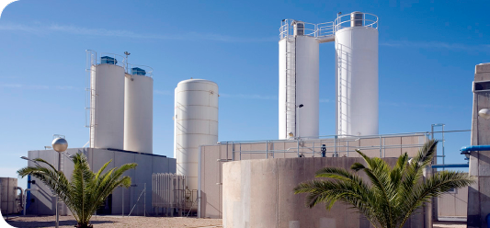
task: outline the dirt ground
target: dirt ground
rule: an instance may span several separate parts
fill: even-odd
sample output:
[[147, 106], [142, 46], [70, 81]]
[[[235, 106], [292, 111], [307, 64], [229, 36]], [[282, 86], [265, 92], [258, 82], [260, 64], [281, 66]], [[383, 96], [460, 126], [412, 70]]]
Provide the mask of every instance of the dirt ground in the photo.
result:
[[[112, 228], [118, 227], [137, 228], [135, 227], [148, 228], [156, 227], [163, 228], [222, 228], [222, 219], [200, 219], [192, 218], [170, 217], [151, 217], [133, 216], [129, 217], [113, 216], [93, 216], [91, 221], [95, 228]], [[55, 216], [27, 216], [25, 217], [11, 217], [6, 222], [15, 227], [55, 227]], [[438, 222], [433, 225], [433, 228], [466, 228], [466, 224], [459, 222]], [[72, 228], [76, 223], [72, 216], [60, 216], [60, 228]]]
[[[133, 216], [129, 217], [113, 216], [93, 216], [91, 222], [94, 226], [94, 228], [106, 228], [125, 227], [129, 228], [138, 227], [146, 227], [150, 228], [154, 227], [165, 228], [211, 228], [222, 227], [222, 219], [200, 219], [192, 218], [170, 217], [151, 217]], [[11, 226], [18, 227], [55, 227], [55, 216], [28, 216], [24, 217], [13, 217], [8, 219], [7, 221]], [[60, 216], [60, 228], [73, 228], [76, 222], [72, 216]]]

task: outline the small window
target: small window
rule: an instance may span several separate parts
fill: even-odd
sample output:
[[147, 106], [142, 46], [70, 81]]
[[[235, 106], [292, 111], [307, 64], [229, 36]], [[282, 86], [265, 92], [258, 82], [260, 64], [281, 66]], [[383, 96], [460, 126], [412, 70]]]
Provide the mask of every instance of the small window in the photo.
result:
[[490, 91], [490, 81], [486, 81], [482, 82], [474, 82], [474, 92], [486, 91]]
[[444, 193], [449, 194], [457, 194], [457, 189], [456, 188], [452, 188], [446, 192]]

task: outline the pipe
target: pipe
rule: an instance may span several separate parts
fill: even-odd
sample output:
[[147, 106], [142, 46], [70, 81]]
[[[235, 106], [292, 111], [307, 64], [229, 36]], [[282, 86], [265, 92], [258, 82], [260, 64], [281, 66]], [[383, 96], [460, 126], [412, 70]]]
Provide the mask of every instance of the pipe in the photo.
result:
[[463, 152], [481, 151], [490, 151], [490, 145], [477, 145], [473, 146], [466, 146], [461, 148], [460, 151]]
[[433, 165], [430, 167], [435, 168], [468, 168], [469, 166], [469, 164], [446, 164], [444, 165]]
[[25, 208], [23, 204], [23, 197], [24, 199], [23, 189], [20, 187], [17, 186], [13, 188], [16, 190], [20, 190], [20, 203], [19, 203], [23, 210], [25, 211]]

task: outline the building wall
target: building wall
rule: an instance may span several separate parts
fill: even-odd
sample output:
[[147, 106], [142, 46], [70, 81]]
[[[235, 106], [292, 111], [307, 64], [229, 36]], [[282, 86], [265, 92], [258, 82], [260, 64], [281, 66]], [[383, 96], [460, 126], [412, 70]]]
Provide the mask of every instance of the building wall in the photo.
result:
[[[299, 183], [313, 179], [317, 171], [325, 167], [337, 167], [347, 169], [355, 162], [363, 162], [362, 158], [346, 157], [308, 157], [304, 158], [265, 159], [228, 162], [223, 165], [223, 228], [277, 228], [284, 227], [333, 228], [337, 227], [364, 228], [370, 228], [369, 222], [359, 214], [357, 210], [351, 208], [351, 206], [337, 201], [331, 210], [326, 210], [324, 204], [320, 204], [310, 209], [304, 206], [306, 194], [294, 195], [294, 189]], [[404, 227], [409, 228], [425, 228], [425, 215], [422, 210], [414, 214]], [[396, 162], [397, 158], [384, 158], [392, 167]], [[362, 178], [367, 179], [366, 175], [360, 172]]]
[[[153, 214], [153, 209], [151, 205], [152, 173], [175, 173], [176, 167], [176, 160], [159, 155], [102, 149], [86, 148], [74, 148], [66, 150], [65, 155], [61, 155], [61, 169], [69, 179], [71, 177], [74, 167], [67, 154], [74, 154], [80, 151], [86, 155], [91, 169], [96, 172], [107, 162], [113, 160], [106, 169], [106, 171], [127, 163], [136, 163], [139, 165], [135, 169], [127, 171], [124, 175], [131, 177], [133, 185], [129, 188], [116, 188], [112, 195], [112, 214], [119, 215], [123, 214], [128, 215], [132, 207], [136, 204], [132, 215], [143, 215], [146, 204], [146, 214]], [[31, 199], [34, 199], [27, 211], [28, 214], [43, 215], [51, 215], [55, 213], [55, 198], [50, 189], [36, 178], [31, 178], [37, 182], [30, 187], [36, 190], [31, 192]], [[57, 167], [58, 163], [58, 153], [52, 150], [38, 150], [36, 151], [29, 151], [28, 155], [30, 159], [41, 158]], [[68, 209], [63, 205], [60, 210], [60, 214], [65, 215], [70, 213]], [[146, 198], [144, 193], [137, 204], [136, 201], [146, 185]], [[35, 166], [35, 163], [29, 161], [28, 166]]]
[[[471, 153], [469, 164], [469, 175], [475, 177], [475, 182], [468, 188], [468, 207], [467, 228], [486, 227], [486, 217], [490, 212], [490, 188], [486, 187], [490, 185], [490, 151], [476, 151]], [[485, 119], [478, 116], [478, 111], [484, 108], [489, 108], [490, 98], [490, 91], [481, 91], [483, 92], [473, 93], [473, 107], [472, 120], [471, 145], [490, 145], [490, 120]], [[474, 82], [490, 81], [490, 63], [476, 65], [475, 69]]]
[[455, 191], [446, 193], [440, 196], [437, 201], [438, 205], [438, 217], [465, 217], [465, 219], [467, 215], [468, 193], [468, 186], [463, 188], [457, 189]]
[[354, 150], [359, 149], [369, 156], [378, 157], [397, 157], [406, 152], [411, 156], [415, 155], [420, 147], [425, 143], [427, 137], [419, 135], [403, 135], [401, 136], [386, 136], [370, 138], [366, 137], [354, 138], [324, 139], [300, 141], [288, 140], [243, 143], [237, 142], [226, 142], [216, 145], [211, 145], [201, 146], [199, 162], [199, 181], [200, 191], [199, 211], [198, 215], [203, 218], [222, 218], [223, 214], [223, 191], [222, 187], [223, 181], [223, 164], [227, 161], [282, 158], [297, 158], [298, 154], [302, 154], [306, 157], [321, 157], [321, 146], [325, 144], [327, 152], [327, 157], [332, 157], [335, 153], [340, 157], [360, 157]]

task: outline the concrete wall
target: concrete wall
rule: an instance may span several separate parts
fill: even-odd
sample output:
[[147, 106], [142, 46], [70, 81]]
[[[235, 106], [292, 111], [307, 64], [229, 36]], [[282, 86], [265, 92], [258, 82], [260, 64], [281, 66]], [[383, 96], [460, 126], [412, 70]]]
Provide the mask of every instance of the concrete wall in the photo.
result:
[[426, 140], [425, 136], [415, 135], [400, 135], [398, 136], [386, 136], [370, 138], [369, 137], [332, 139], [302, 140], [298, 141], [288, 140], [241, 143], [242, 142], [226, 142], [221, 144], [201, 146], [199, 165], [199, 180], [200, 192], [199, 211], [198, 215], [203, 218], [222, 218], [223, 210], [222, 206], [223, 162], [230, 161], [283, 158], [293, 158], [298, 157], [298, 154], [302, 154], [306, 157], [321, 157], [321, 146], [325, 144], [327, 152], [327, 157], [331, 157], [336, 153], [341, 157], [359, 157], [355, 150], [358, 149], [370, 156], [375, 157], [397, 157], [406, 152], [411, 156], [415, 155], [420, 147]]
[[[314, 179], [315, 172], [325, 167], [337, 167], [349, 169], [354, 162], [364, 162], [361, 158], [338, 157], [314, 158], [265, 159], [228, 162], [223, 165], [223, 224], [225, 228], [293, 228], [333, 228], [337, 227], [362, 228], [367, 228], [371, 227], [369, 222], [348, 205], [337, 201], [332, 209], [327, 211], [324, 204], [320, 204], [311, 209], [305, 207], [305, 200], [306, 194], [295, 195], [292, 190], [301, 182]], [[421, 228], [425, 227], [424, 220], [424, 213], [416, 213], [407, 223], [405, 227]], [[396, 158], [384, 158], [391, 165], [396, 164]], [[365, 175], [360, 176], [365, 179]]]
[[438, 217], [465, 217], [466, 219], [467, 213], [468, 191], [468, 187], [457, 189], [455, 191], [446, 193], [437, 198], [438, 206]]
[[21, 198], [19, 194], [22, 192], [16, 188], [18, 187], [17, 182], [18, 182], [17, 178], [0, 177], [0, 210], [4, 216], [5, 215], [21, 212], [20, 211], [22, 210], [21, 205]]
[[[486, 220], [485, 216], [490, 213], [490, 151], [479, 151], [471, 153], [469, 165], [469, 172], [471, 176], [475, 177], [476, 182], [469, 187], [468, 192], [468, 209], [467, 228], [486, 227]], [[490, 99], [490, 92], [488, 91], [474, 93], [473, 102], [472, 124], [471, 141], [471, 145], [490, 145], [490, 120], [485, 119], [478, 116], [479, 110], [485, 108], [489, 109]], [[486, 81], [490, 81], [490, 63], [476, 65], [475, 70], [474, 82]]]
[[[132, 186], [128, 188], [117, 187], [112, 194], [112, 214], [119, 215], [123, 214], [128, 215], [132, 207], [136, 204], [135, 208], [131, 215], [143, 215], [146, 204], [146, 214], [153, 214], [153, 209], [151, 205], [152, 173], [175, 173], [176, 167], [176, 163], [175, 159], [159, 155], [102, 149], [86, 148], [69, 149], [61, 157], [61, 169], [69, 179], [71, 177], [74, 166], [67, 154], [74, 154], [80, 151], [86, 155], [91, 169], [95, 172], [99, 170], [107, 161], [113, 160], [106, 169], [106, 171], [127, 163], [138, 163], [136, 169], [127, 171], [124, 175], [131, 177], [132, 181]], [[37, 182], [30, 187], [36, 189], [30, 193], [33, 201], [27, 211], [28, 214], [43, 215], [51, 215], [55, 213], [55, 198], [50, 189], [43, 183], [36, 178], [31, 178]], [[57, 167], [58, 163], [58, 153], [52, 150], [39, 150], [35, 151], [29, 151], [28, 155], [30, 159], [37, 158], [41, 158]], [[68, 209], [63, 205], [60, 210], [60, 214], [65, 215], [70, 213]], [[137, 204], [137, 200], [144, 188], [146, 183], [146, 200], [144, 194]], [[35, 166], [35, 163], [29, 161], [28, 166]]]

